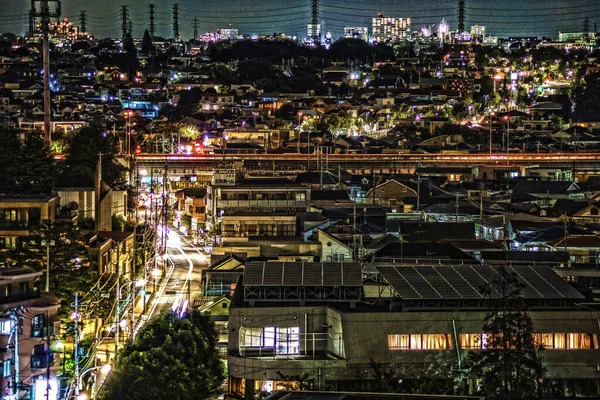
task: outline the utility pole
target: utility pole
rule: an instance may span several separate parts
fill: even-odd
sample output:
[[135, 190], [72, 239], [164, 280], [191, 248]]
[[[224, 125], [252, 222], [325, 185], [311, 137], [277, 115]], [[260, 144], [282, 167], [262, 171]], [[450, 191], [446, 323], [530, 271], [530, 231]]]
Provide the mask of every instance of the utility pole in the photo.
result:
[[33, 36], [35, 29], [35, 23], [36, 13], [35, 4], [35, 0], [31, 0], [31, 7], [29, 11], [29, 15], [28, 22], [29, 20], [28, 34], [31, 38]]
[[465, 0], [459, 0], [458, 3], [458, 33], [464, 33], [465, 31]]
[[121, 13], [122, 25], [121, 27], [122, 31], [122, 39], [125, 39], [126, 36], [128, 31], [128, 25], [129, 15], [128, 6], [126, 5], [122, 5]]
[[194, 17], [193, 24], [193, 30], [194, 28], [193, 34], [193, 38], [194, 40], [198, 40], [198, 21], [197, 17]]
[[75, 298], [74, 307], [75, 311], [74, 318], [74, 352], [75, 350], [74, 359], [74, 374], [75, 388], [75, 392], [76, 398], [79, 394], [80, 381], [79, 368], [79, 327], [78, 323], [79, 317], [79, 303], [78, 294], [79, 293], [75, 292]]
[[489, 116], [489, 156], [491, 161], [492, 155], [492, 147], [493, 143], [492, 138], [492, 120], [494, 115], [493, 111]]
[[149, 28], [148, 28], [151, 39], [155, 36], [155, 31], [156, 27], [155, 22], [155, 4], [148, 4], [148, 14]]
[[87, 32], [87, 14], [85, 10], [82, 10], [80, 13], [80, 34], [86, 32]]
[[[60, 5], [60, 0], [32, 0], [32, 4], [31, 15], [40, 18], [41, 28], [43, 35], [43, 76], [44, 88], [43, 92], [44, 106], [44, 140], [47, 147], [50, 147], [51, 141], [51, 114], [50, 79], [50, 65], [49, 42], [49, 26], [51, 18], [59, 19], [61, 10]], [[40, 8], [39, 12], [36, 11], [35, 4], [36, 1], [40, 2]], [[50, 12], [50, 3], [54, 3], [54, 11]]]
[[583, 23], [583, 32], [587, 40], [588, 36], [589, 38], [590, 22], [588, 17], [587, 17], [585, 17]]
[[175, 42], [179, 42], [181, 39], [179, 29], [179, 4], [173, 4], [172, 11], [172, 25], [173, 35]]
[[14, 340], [13, 353], [14, 375], [13, 392], [14, 397], [18, 399], [19, 397], [21, 384], [20, 379], [19, 336], [19, 315], [26, 310], [21, 306], [20, 307], [10, 308], [7, 312], [11, 321], [11, 333], [8, 342], [10, 343], [11, 336]]

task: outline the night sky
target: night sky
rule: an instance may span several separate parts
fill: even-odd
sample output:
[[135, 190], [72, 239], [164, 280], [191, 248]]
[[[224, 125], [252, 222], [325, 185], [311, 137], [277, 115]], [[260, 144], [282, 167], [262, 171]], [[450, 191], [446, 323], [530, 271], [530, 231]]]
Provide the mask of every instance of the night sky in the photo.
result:
[[[557, 37], [559, 31], [583, 31], [583, 19], [587, 16], [590, 20], [590, 31], [594, 26], [594, 22], [600, 22], [600, 0], [541, 0], [537, 1], [517, 0], [466, 0], [467, 6], [466, 28], [474, 24], [486, 25], [490, 36], [531, 35]], [[180, 5], [180, 30], [184, 39], [192, 38], [192, 19], [198, 17], [200, 32], [211, 31], [231, 25], [245, 34], [283, 32], [293, 35], [306, 36], [306, 25], [310, 19], [310, 0], [200, 0], [177, 0]], [[413, 31], [421, 26], [439, 23], [443, 17], [448, 21], [452, 30], [456, 29], [457, 0], [409, 1], [375, 0], [320, 0], [320, 20], [325, 22], [325, 31], [331, 31], [335, 38], [342, 34], [344, 25], [371, 26], [370, 18], [380, 12], [386, 15], [413, 18]], [[121, 0], [62, 0], [63, 16], [76, 21], [81, 10], [86, 10], [88, 14], [88, 29], [95, 37], [120, 36], [120, 5], [129, 5], [134, 35], [140, 38], [147, 25], [146, 3], [154, 2], [157, 8], [157, 35], [171, 37], [171, 8], [175, 0], [151, 0], [143, 1]], [[0, 32], [10, 31], [22, 34], [28, 28], [26, 15], [30, 0], [0, 0], [4, 10], [0, 15]]]

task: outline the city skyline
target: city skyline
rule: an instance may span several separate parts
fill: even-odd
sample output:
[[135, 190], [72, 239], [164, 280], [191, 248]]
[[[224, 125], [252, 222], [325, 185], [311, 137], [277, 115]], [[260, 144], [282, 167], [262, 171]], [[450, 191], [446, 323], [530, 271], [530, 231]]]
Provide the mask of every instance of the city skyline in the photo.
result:
[[[507, 2], [502, 6], [490, 0], [471, 0], [466, 3], [466, 30], [472, 25], [485, 25], [490, 36], [549, 36], [557, 39], [559, 31], [577, 32], [582, 30], [584, 17], [590, 18], [590, 30], [600, 18], [600, 7], [592, 0], [563, 1]], [[205, 10], [192, 0], [180, 0], [180, 28], [183, 38], [187, 40], [193, 36], [193, 18], [198, 18], [200, 33], [231, 26], [238, 29], [243, 34], [262, 34], [281, 32], [302, 37], [306, 35], [306, 28], [310, 20], [311, 5], [309, 0], [277, 2], [273, 0], [264, 0], [258, 6], [235, 0], [224, 5], [214, 0], [207, 1]], [[355, 0], [342, 2], [334, 0], [320, 0], [319, 22], [324, 22], [324, 32], [332, 32], [334, 38], [342, 36], [344, 26], [367, 26], [371, 30], [371, 19], [379, 13], [389, 16], [412, 18], [412, 31], [422, 26], [438, 24], [444, 17], [454, 31], [457, 27], [457, 5], [455, 1], [436, 1], [425, 6], [421, 3], [411, 2], [398, 3]], [[128, 5], [135, 37], [141, 37], [147, 26], [147, 3], [156, 3], [157, 35], [171, 37], [171, 8], [174, 2], [161, 0], [150, 0], [146, 3], [110, 0], [102, 0], [104, 7], [98, 9], [96, 2], [89, 0], [65, 0], [62, 5], [62, 17], [78, 23], [80, 10], [86, 10], [88, 17], [88, 30], [96, 37], [120, 37], [120, 5]], [[0, 18], [0, 31], [24, 34], [27, 28], [27, 12], [30, 1], [18, 0], [6, 0], [8, 12]]]

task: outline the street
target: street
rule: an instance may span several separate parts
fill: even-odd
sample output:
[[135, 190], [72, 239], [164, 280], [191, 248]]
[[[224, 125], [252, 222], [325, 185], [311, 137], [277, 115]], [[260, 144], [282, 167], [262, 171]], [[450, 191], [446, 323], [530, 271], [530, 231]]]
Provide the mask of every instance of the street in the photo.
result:
[[202, 270], [208, 267], [208, 257], [197, 248], [191, 244], [187, 237], [183, 236], [171, 229], [165, 227], [168, 236], [167, 243], [167, 262], [164, 281], [160, 286], [156, 288], [156, 295], [150, 309], [148, 319], [157, 314], [168, 309], [181, 314], [188, 308], [194, 306], [194, 301], [201, 296], [201, 278]]

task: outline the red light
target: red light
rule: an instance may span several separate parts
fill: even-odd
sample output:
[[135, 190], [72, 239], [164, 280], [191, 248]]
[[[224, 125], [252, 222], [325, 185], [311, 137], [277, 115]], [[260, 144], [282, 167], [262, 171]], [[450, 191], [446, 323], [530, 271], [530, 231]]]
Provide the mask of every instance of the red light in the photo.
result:
[[135, 148], [135, 153], [137, 154], [141, 153], [141, 146], [139, 145], [138, 144]]

